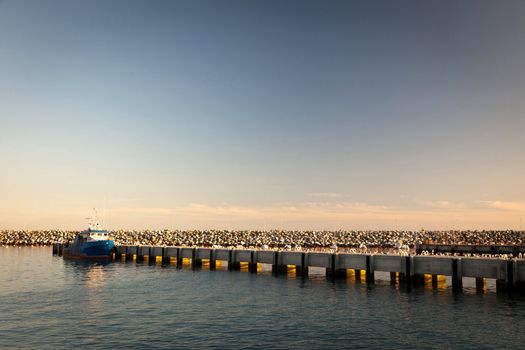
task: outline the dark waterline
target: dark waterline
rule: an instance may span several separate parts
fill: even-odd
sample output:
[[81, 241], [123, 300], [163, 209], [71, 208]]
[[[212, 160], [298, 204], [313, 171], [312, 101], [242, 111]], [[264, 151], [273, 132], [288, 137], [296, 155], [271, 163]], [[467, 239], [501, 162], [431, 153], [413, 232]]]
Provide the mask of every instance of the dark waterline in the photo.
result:
[[129, 263], [97, 263], [66, 261], [51, 254], [51, 249], [42, 247], [1, 247], [0, 256], [0, 348], [121, 348], [125, 347], [176, 348], [334, 348], [450, 348], [467, 349], [520, 348], [525, 342], [525, 297], [491, 293], [482, 295], [473, 293], [455, 294], [449, 289], [435, 290], [416, 288], [410, 292], [385, 284], [371, 286], [351, 281], [330, 282], [321, 276], [305, 279], [284, 276], [258, 275], [239, 272], [180, 269], [170, 266]]

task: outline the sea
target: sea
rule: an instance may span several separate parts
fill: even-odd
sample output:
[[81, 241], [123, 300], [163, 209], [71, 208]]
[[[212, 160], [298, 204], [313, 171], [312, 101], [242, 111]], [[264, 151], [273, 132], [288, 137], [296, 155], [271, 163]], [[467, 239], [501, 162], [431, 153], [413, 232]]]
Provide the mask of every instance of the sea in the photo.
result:
[[0, 349], [67, 349], [76, 348], [99, 349], [143, 348], [156, 349], [403, 349], [519, 349], [525, 345], [525, 296], [496, 292], [488, 287], [482, 294], [468, 286], [459, 294], [444, 283], [436, 288], [428, 285], [408, 289], [398, 284], [393, 285], [387, 280], [368, 285], [352, 278], [332, 281], [314, 270], [308, 278], [297, 276], [293, 271], [276, 277], [264, 269], [254, 275], [244, 268], [239, 271], [229, 271], [222, 266], [211, 272], [206, 266], [196, 270], [189, 265], [178, 268], [172, 264], [125, 261], [101, 262], [68, 261], [53, 255], [50, 247], [0, 247]]

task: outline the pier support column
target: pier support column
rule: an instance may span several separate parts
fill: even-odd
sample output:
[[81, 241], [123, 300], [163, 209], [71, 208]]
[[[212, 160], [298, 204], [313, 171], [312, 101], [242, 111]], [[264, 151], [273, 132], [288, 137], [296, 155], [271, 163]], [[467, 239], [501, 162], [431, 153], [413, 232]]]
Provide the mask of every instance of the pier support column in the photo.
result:
[[395, 285], [397, 282], [397, 272], [390, 272], [390, 284]]
[[182, 268], [183, 264], [182, 249], [183, 248], [177, 248], [177, 268]]
[[508, 260], [507, 263], [507, 269], [506, 282], [506, 286], [509, 291], [512, 291], [514, 287], [515, 278], [514, 267], [515, 269], [515, 264], [513, 260]]
[[126, 249], [126, 261], [133, 261], [134, 257], [134, 255], [136, 255], [138, 254], [137, 247], [135, 246], [127, 246]]
[[249, 267], [249, 271], [252, 273], [257, 273], [257, 252], [255, 251], [251, 251], [250, 258]]
[[478, 293], [482, 293], [484, 289], [484, 278], [479, 278], [479, 277], [475, 279], [476, 283], [475, 281], [476, 286], [476, 290]]
[[361, 270], [359, 269], [354, 269], [355, 279], [357, 281], [361, 281]]
[[408, 285], [410, 285], [412, 281], [411, 280], [411, 258], [408, 256], [404, 257], [401, 257], [401, 265], [399, 275], [399, 281], [400, 283], [404, 283]]
[[402, 289], [407, 292], [410, 292], [412, 288], [413, 278], [413, 273], [412, 264], [413, 260], [412, 257], [408, 256], [404, 256], [402, 257], [401, 258], [401, 263], [399, 275], [399, 284]]
[[366, 282], [367, 284], [371, 284], [374, 283], [374, 279], [375, 279], [374, 275], [373, 264], [373, 256], [368, 255], [367, 257], [366, 255]]
[[228, 252], [228, 270], [232, 270], [234, 269], [233, 264], [233, 250], [230, 249]]
[[156, 262], [156, 256], [152, 256], [152, 253], [154, 250], [152, 246], [149, 246], [148, 249], [148, 264], [155, 264]]
[[235, 253], [232, 248], [232, 250], [229, 250], [228, 261], [228, 270], [239, 270], [240, 268], [240, 263], [235, 261], [236, 260]]
[[334, 253], [332, 254], [331, 255], [330, 260], [329, 267], [326, 268], [326, 274], [327, 278], [334, 280], [336, 276], [336, 254]]
[[197, 250], [196, 248], [192, 248], [192, 268], [198, 268], [202, 267], [202, 261], [201, 259], [197, 259]]
[[272, 268], [272, 272], [274, 275], [285, 274], [287, 273], [287, 265], [285, 265], [281, 264], [281, 253], [277, 251], [275, 251], [273, 259]]
[[437, 288], [438, 284], [438, 275], [433, 274], [431, 277], [431, 282], [432, 288]]
[[168, 248], [166, 247], [162, 247], [162, 264], [169, 264], [170, 262], [170, 257], [168, 255]]
[[144, 254], [143, 256], [141, 246], [137, 246], [136, 260], [137, 262], [141, 262], [144, 261]]
[[501, 279], [497, 279], [496, 282], [496, 288], [497, 292], [502, 292], [506, 290], [507, 288], [507, 284], [505, 280]]
[[461, 259], [455, 259], [453, 260], [452, 261], [452, 269], [453, 273], [452, 280], [452, 284], [453, 290], [457, 292], [461, 291], [463, 286], [462, 281], [462, 276]]
[[512, 260], [507, 260], [506, 263], [506, 272], [504, 278], [505, 279], [497, 279], [496, 284], [497, 291], [512, 291], [512, 290], [514, 286], [514, 261]]
[[297, 272], [302, 276], [300, 277], [306, 278], [308, 275], [308, 268], [306, 258], [306, 254], [304, 251], [301, 255], [301, 265], [296, 267]]
[[216, 268], [216, 257], [215, 250], [213, 249], [210, 250], [209, 266], [210, 270], [215, 270]]

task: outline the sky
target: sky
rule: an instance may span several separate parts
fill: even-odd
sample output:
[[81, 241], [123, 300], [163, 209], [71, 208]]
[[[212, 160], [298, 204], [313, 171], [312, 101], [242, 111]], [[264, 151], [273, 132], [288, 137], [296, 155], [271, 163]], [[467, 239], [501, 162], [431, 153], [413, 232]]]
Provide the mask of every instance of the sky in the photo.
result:
[[95, 206], [109, 229], [417, 229], [525, 229], [525, 2], [520, 0], [309, 1], [201, 0], [181, 1], [67, 0], [0, 0], [0, 229], [82, 229]]

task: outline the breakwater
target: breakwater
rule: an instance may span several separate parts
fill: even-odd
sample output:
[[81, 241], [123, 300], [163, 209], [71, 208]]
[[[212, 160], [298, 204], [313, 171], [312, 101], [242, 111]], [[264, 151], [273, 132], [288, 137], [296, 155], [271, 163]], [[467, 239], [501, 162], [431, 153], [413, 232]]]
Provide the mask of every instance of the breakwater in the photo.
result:
[[[337, 231], [298, 231], [276, 230], [260, 231], [252, 230], [114, 230], [109, 232], [117, 245], [150, 245], [218, 247], [261, 248], [265, 247], [274, 248], [283, 248], [288, 247], [302, 250], [313, 248], [328, 248], [334, 245], [344, 248], [394, 248], [403, 245], [413, 248], [418, 244], [480, 245], [525, 245], [525, 232], [509, 230], [503, 231], [409, 231], [404, 230], [374, 231], [343, 230]], [[56, 243], [64, 243], [74, 239], [77, 231], [50, 230], [46, 231], [11, 231], [0, 231], [0, 245], [50, 245]]]
[[[374, 275], [377, 271], [390, 273], [391, 283], [399, 283], [408, 287], [423, 283], [426, 274], [431, 276], [433, 284], [437, 284], [439, 276], [449, 276], [453, 290], [461, 290], [464, 277], [476, 278], [476, 288], [482, 290], [485, 279], [495, 279], [498, 290], [523, 291], [525, 283], [525, 259], [505, 259], [447, 256], [430, 256], [418, 255], [414, 256], [336, 253], [237, 249], [223, 249], [157, 246], [116, 246], [113, 260], [132, 260], [163, 264], [174, 263], [181, 268], [185, 260], [195, 268], [200, 268], [205, 263], [213, 270], [217, 267], [217, 262], [224, 262], [230, 270], [239, 270], [242, 264], [246, 264], [249, 271], [256, 273], [261, 264], [272, 265], [272, 272], [276, 274], [285, 273], [291, 266], [298, 274], [307, 278], [310, 268], [324, 268], [327, 276], [333, 279], [347, 277], [350, 270], [358, 280], [374, 284]], [[63, 249], [63, 244], [54, 244], [52, 253], [60, 255]]]

